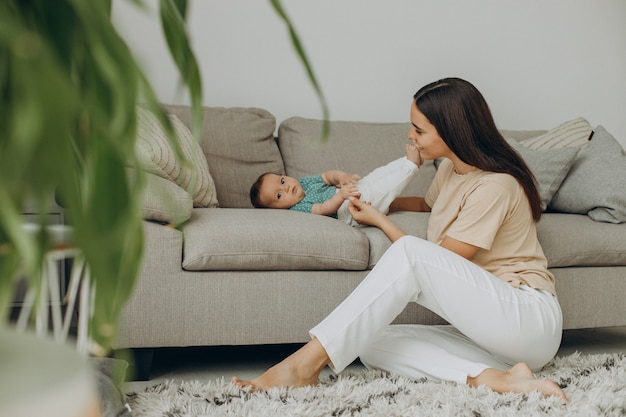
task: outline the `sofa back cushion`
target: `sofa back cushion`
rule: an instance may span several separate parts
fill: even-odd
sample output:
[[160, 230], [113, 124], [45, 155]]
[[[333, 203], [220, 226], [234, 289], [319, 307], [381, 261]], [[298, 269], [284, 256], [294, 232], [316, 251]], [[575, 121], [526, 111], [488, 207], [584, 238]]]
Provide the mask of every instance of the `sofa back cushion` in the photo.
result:
[[[252, 208], [249, 198], [249, 188], [262, 172], [285, 173], [280, 152], [274, 138], [276, 123], [274, 116], [265, 110], [256, 108], [228, 108], [207, 107], [203, 108], [203, 123], [200, 146], [207, 160], [216, 189], [219, 206], [225, 208]], [[180, 105], [167, 105], [166, 109], [180, 118], [187, 126], [191, 126], [191, 116], [189, 107]]]
[[[371, 123], [347, 121], [332, 121], [329, 138], [325, 144], [320, 141], [322, 121], [297, 117], [293, 117], [281, 122], [278, 132], [278, 143], [284, 162], [286, 175], [298, 178], [319, 173], [333, 168], [364, 176], [376, 168], [404, 155], [410, 123]], [[427, 190], [436, 172], [433, 161], [426, 161], [401, 195], [423, 195]]]

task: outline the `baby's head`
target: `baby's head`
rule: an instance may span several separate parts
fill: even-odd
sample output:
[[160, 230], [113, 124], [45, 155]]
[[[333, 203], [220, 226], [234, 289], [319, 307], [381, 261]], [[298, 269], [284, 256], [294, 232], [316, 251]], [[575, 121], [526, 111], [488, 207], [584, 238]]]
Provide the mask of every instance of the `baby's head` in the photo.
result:
[[304, 192], [298, 180], [295, 178], [273, 173], [264, 173], [255, 181], [250, 190], [250, 199], [254, 207], [259, 208], [289, 209], [302, 200], [304, 196]]

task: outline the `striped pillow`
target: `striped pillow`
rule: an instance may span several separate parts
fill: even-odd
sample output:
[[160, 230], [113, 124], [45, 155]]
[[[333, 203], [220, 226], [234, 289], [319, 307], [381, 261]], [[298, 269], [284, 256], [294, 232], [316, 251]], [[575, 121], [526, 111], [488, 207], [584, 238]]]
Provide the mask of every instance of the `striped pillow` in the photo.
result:
[[582, 147], [587, 145], [593, 129], [587, 120], [581, 117], [566, 122], [539, 136], [520, 141], [525, 147], [535, 150], [543, 150], [567, 147]]
[[141, 107], [137, 107], [137, 136], [136, 149], [137, 155], [144, 169], [149, 172], [171, 181], [185, 190], [192, 196], [195, 207], [217, 207], [218, 204], [214, 182], [210, 174], [207, 161], [200, 147], [187, 127], [174, 115], [169, 115], [183, 154], [188, 160], [187, 165], [178, 159], [174, 150], [170, 144], [166, 133], [155, 115], [150, 111]]

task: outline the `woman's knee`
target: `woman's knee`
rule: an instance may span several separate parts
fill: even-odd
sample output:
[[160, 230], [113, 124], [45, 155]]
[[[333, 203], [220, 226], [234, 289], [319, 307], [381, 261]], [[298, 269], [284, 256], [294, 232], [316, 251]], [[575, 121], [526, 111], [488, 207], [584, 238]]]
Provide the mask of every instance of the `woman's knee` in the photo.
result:
[[442, 252], [447, 250], [432, 242], [412, 235], [405, 235], [396, 241], [388, 250], [393, 251], [400, 252], [409, 259], [418, 262], [420, 258], [432, 259], [433, 256], [449, 255]]
[[411, 235], [405, 235], [400, 238], [393, 243], [389, 250], [393, 250], [391, 249], [402, 251], [413, 254], [414, 253], [419, 253], [421, 249], [427, 247], [432, 244], [432, 243], [424, 239]]

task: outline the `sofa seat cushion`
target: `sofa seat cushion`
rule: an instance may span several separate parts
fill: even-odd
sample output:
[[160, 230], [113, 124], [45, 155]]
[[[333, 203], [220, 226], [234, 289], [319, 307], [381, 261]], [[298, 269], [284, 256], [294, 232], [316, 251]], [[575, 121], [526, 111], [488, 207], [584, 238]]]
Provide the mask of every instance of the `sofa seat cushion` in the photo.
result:
[[183, 226], [184, 244], [182, 267], [188, 271], [228, 270], [253, 271], [262, 270], [364, 270], [368, 267], [369, 251], [369, 243], [367, 237], [358, 230], [330, 217], [282, 210], [260, 209], [239, 209], [212, 208], [208, 209], [194, 209], [189, 222]]
[[537, 226], [538, 236], [550, 267], [591, 266], [615, 266], [626, 265], [626, 224], [613, 224], [596, 222], [586, 215], [558, 213], [545, 213]]

